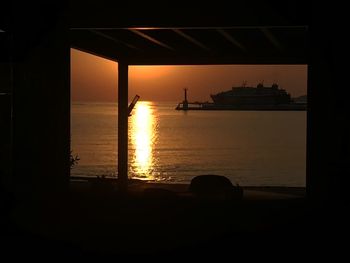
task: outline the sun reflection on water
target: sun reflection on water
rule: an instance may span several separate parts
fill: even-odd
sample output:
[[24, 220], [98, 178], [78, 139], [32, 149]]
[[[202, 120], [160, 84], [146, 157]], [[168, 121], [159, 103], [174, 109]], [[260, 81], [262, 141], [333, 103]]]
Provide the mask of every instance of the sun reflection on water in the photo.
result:
[[131, 177], [148, 180], [153, 180], [152, 169], [154, 161], [153, 152], [154, 145], [157, 137], [156, 122], [157, 122], [154, 111], [152, 107], [152, 103], [145, 101], [139, 101], [136, 105], [132, 113], [130, 120], [130, 154], [130, 161]]

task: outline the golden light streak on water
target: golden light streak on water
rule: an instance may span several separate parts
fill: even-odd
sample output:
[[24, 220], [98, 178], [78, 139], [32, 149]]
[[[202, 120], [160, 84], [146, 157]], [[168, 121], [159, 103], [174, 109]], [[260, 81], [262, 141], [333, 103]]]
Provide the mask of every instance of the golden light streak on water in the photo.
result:
[[156, 135], [156, 119], [153, 111], [151, 102], [143, 101], [139, 101], [136, 105], [132, 113], [130, 124], [130, 142], [131, 144], [129, 148], [133, 151], [131, 157], [131, 167], [133, 175], [132, 176], [140, 179], [151, 180], [153, 179], [152, 173], [153, 157], [153, 149], [155, 141]]

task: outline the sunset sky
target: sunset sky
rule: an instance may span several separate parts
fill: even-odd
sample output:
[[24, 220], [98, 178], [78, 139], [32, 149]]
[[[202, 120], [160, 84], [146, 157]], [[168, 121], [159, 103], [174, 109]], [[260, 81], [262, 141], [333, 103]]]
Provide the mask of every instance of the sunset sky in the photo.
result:
[[[183, 88], [188, 88], [188, 97], [190, 101], [210, 101], [210, 95], [222, 91], [228, 90], [233, 86], [239, 86], [246, 80], [248, 86], [255, 86], [262, 81], [267, 87], [275, 82], [282, 88], [286, 89], [293, 97], [306, 94], [307, 78], [307, 65], [211, 65], [199, 66], [129, 66], [129, 97], [130, 101], [136, 94], [140, 95], [140, 100], [159, 101], [181, 101], [183, 98]], [[117, 98], [117, 85], [118, 81], [117, 68], [117, 63], [109, 60], [92, 55], [73, 49], [71, 49], [71, 89], [72, 101], [116, 102]]]

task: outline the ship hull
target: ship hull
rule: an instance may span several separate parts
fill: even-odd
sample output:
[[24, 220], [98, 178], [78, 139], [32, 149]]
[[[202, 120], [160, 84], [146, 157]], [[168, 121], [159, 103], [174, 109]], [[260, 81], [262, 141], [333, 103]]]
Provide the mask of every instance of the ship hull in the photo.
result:
[[290, 97], [285, 96], [281, 97], [271, 96], [229, 96], [211, 95], [211, 97], [214, 103], [218, 105], [236, 105], [240, 106], [261, 105], [272, 105], [289, 104], [290, 102]]

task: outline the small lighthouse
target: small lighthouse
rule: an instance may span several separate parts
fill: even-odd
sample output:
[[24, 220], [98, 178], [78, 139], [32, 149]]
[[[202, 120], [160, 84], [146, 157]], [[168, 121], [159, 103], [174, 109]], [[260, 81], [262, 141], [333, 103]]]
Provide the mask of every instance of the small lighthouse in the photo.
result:
[[187, 94], [187, 88], [185, 88], [184, 91], [184, 98], [183, 105], [183, 109], [186, 110], [188, 109], [188, 105]]

